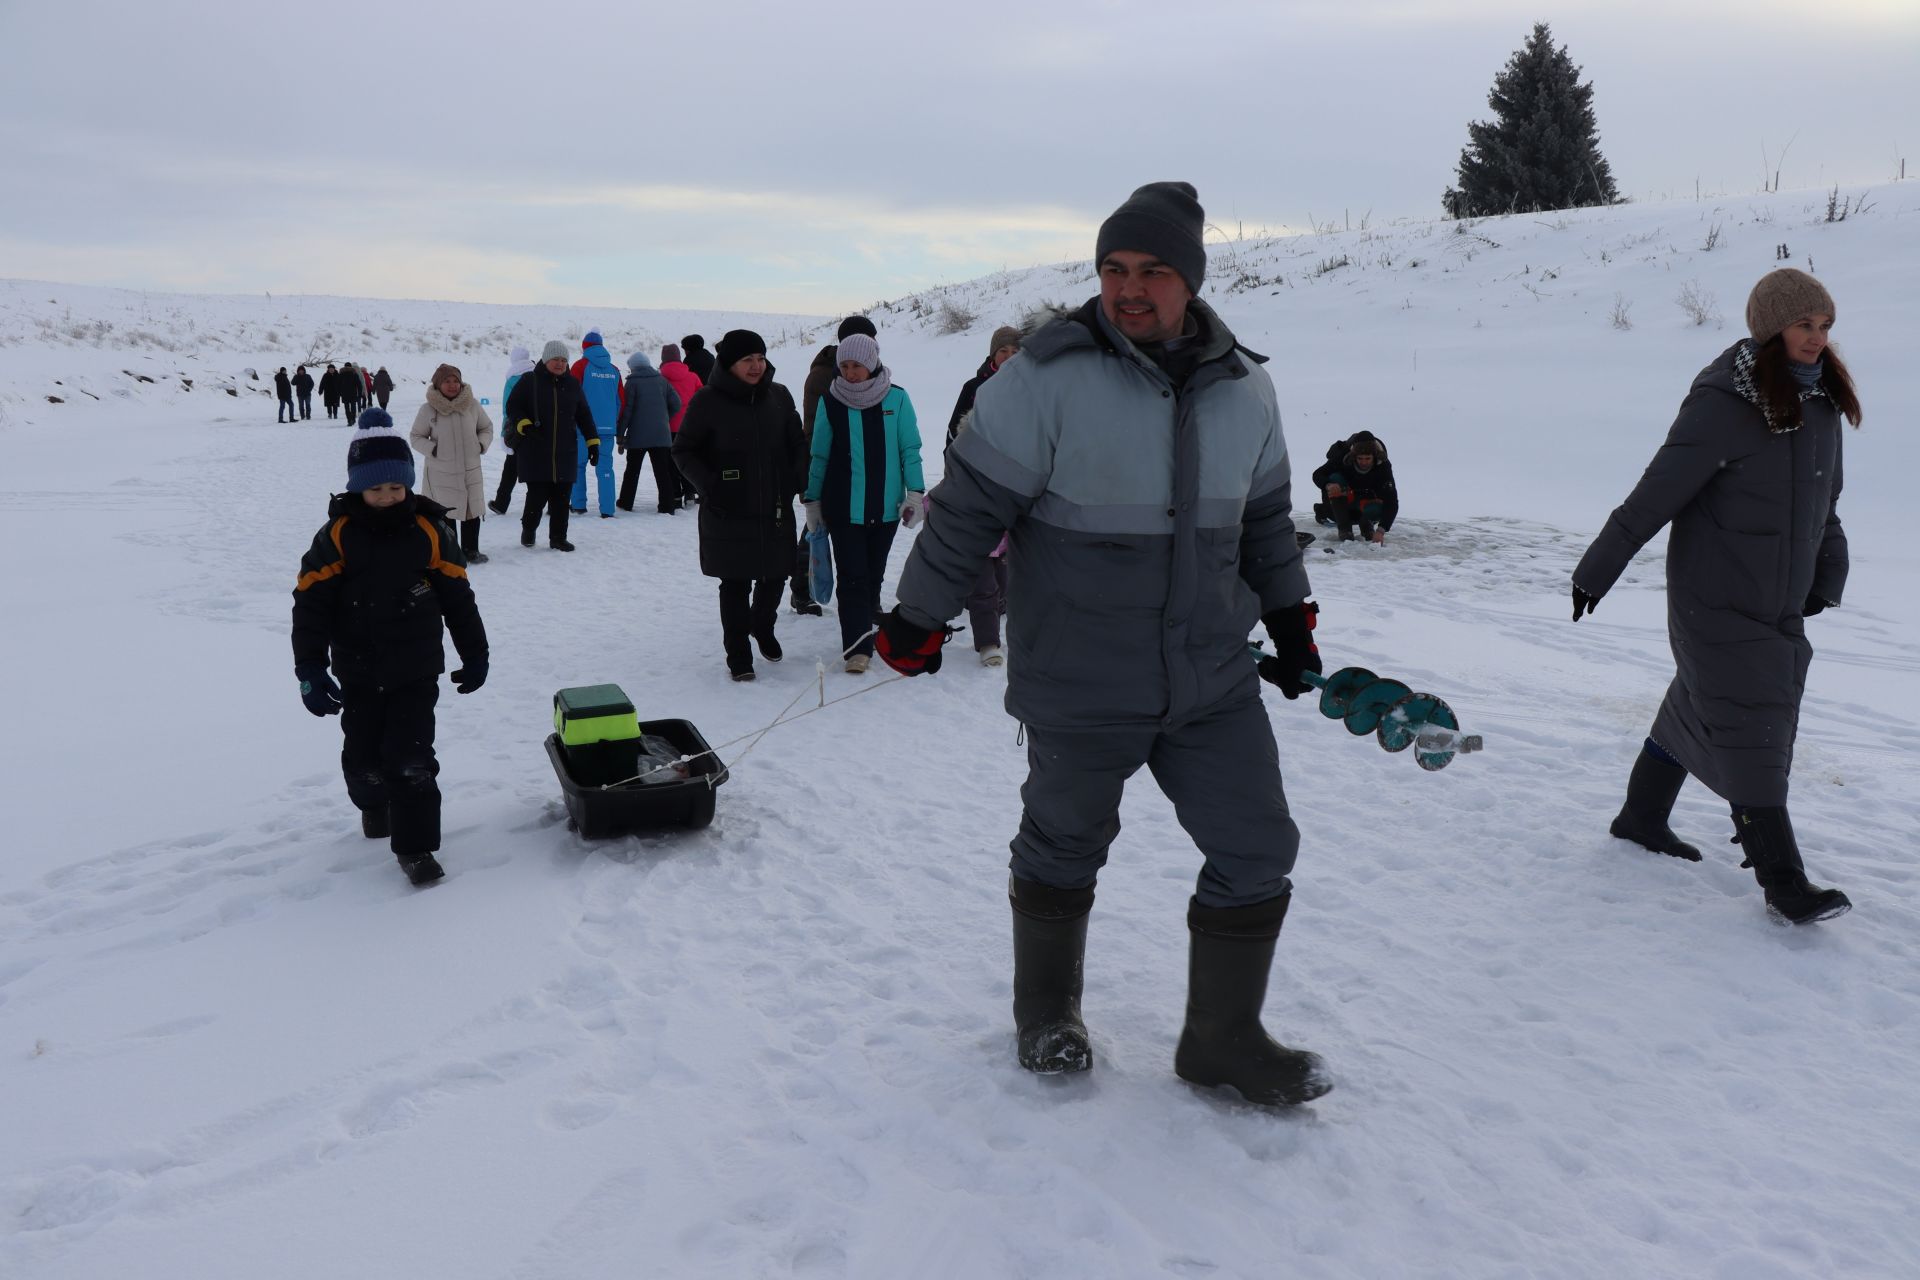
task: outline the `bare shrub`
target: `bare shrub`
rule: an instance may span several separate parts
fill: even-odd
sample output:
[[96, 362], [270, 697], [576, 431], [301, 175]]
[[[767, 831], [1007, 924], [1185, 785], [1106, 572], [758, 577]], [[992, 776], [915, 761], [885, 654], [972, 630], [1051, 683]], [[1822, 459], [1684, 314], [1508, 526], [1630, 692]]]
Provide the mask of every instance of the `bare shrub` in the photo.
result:
[[1710, 229], [1702, 247], [1704, 252], [1711, 252], [1718, 246], [1722, 232], [1721, 224], [1716, 223]]
[[1831, 192], [1827, 203], [1825, 221], [1831, 223], [1846, 221], [1849, 216], [1863, 213], [1872, 207], [1864, 194], [1858, 198], [1841, 199], [1837, 185]]
[[1720, 313], [1715, 295], [1695, 279], [1684, 283], [1675, 301], [1692, 323], [1697, 326], [1716, 325], [1720, 322]]
[[1614, 298], [1610, 316], [1610, 323], [1616, 330], [1625, 331], [1631, 330], [1633, 326], [1630, 316], [1631, 309], [1633, 304], [1620, 293], [1616, 293]]
[[944, 300], [939, 306], [935, 328], [938, 333], [944, 335], [952, 335], [965, 332], [973, 326], [977, 318], [973, 311], [950, 300]]
[[1351, 266], [1350, 258], [1344, 254], [1336, 258], [1330, 257], [1321, 259], [1311, 270], [1310, 274], [1316, 278], [1323, 276], [1339, 269]]

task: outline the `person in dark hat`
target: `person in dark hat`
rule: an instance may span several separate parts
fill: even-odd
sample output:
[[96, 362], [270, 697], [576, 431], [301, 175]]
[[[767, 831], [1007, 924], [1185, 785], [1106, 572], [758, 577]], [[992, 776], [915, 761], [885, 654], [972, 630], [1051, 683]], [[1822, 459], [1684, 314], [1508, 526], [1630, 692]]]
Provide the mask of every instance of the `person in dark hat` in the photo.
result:
[[1761, 278], [1747, 302], [1750, 337], [1737, 341], [1696, 377], [1662, 446], [1572, 573], [1573, 620], [1593, 612], [1639, 549], [1668, 524], [1666, 583], [1669, 636], [1677, 670], [1630, 774], [1625, 803], [1610, 827], [1612, 836], [1685, 861], [1700, 862], [1702, 853], [1671, 831], [1670, 812], [1689, 774], [1730, 804], [1736, 835], [1773, 918], [1796, 926], [1834, 918], [1852, 905], [1844, 892], [1809, 882], [1786, 805], [1799, 713], [1812, 654], [1805, 620], [1840, 604], [1850, 564], [1837, 505], [1842, 486], [1842, 419], [1858, 426], [1862, 414], [1850, 372], [1827, 340], [1837, 309], [1826, 287], [1806, 272], [1784, 267]]
[[518, 474], [528, 489], [522, 514], [521, 546], [533, 548], [543, 510], [548, 514], [548, 539], [550, 548], [568, 553], [576, 549], [568, 539], [569, 515], [568, 501], [580, 448], [585, 448], [587, 465], [598, 465], [601, 442], [591, 410], [579, 383], [570, 375], [567, 345], [554, 339], [544, 346], [541, 363], [517, 380], [508, 399], [504, 418], [513, 441]]
[[763, 338], [743, 328], [729, 332], [718, 342], [714, 375], [687, 406], [672, 447], [674, 461], [699, 493], [699, 555], [702, 574], [718, 580], [724, 656], [729, 674], [735, 682], [755, 679], [754, 647], [767, 662], [779, 662], [784, 654], [775, 632], [783, 586], [791, 570], [796, 530], [794, 502], [806, 483], [808, 458], [791, 392], [775, 381]]
[[710, 381], [716, 362], [714, 353], [707, 349], [703, 336], [697, 333], [684, 336], [679, 345], [682, 349], [682, 360], [694, 374], [699, 377], [703, 385]]
[[1336, 528], [1341, 541], [1352, 541], [1356, 535], [1373, 544], [1383, 544], [1397, 517], [1399, 506], [1396, 481], [1383, 442], [1369, 431], [1359, 431], [1347, 439], [1336, 441], [1327, 450], [1326, 461], [1312, 473], [1313, 484], [1322, 497], [1313, 504], [1314, 517], [1320, 525]]
[[[1317, 1056], [1273, 1041], [1260, 1021], [1274, 949], [1289, 905], [1299, 834], [1288, 808], [1261, 680], [1293, 699], [1310, 688], [1302, 674], [1319, 670], [1308, 581], [1291, 518], [1291, 472], [1274, 389], [1258, 355], [1241, 347], [1221, 317], [1196, 296], [1205, 279], [1204, 216], [1194, 188], [1178, 181], [1142, 185], [1100, 227], [1095, 251], [1100, 295], [1038, 331], [980, 387], [901, 578], [896, 607], [882, 619], [876, 654], [907, 675], [939, 670], [941, 647], [990, 553], [1006, 533], [1012, 557], [1007, 707], [1026, 727], [1030, 769], [1011, 861], [1014, 1017], [1020, 1065], [1039, 1073], [1089, 1070], [1094, 1058], [1080, 1009], [1085, 938], [1098, 875], [1116, 835], [1124, 781], [1146, 765], [1205, 859], [1188, 906], [1190, 995], [1173, 1069], [1193, 1085], [1231, 1087], [1252, 1103], [1292, 1106], [1332, 1087]], [[1246, 638], [1262, 622], [1276, 651], [1256, 665]]]
[[436, 856], [441, 844], [441, 799], [434, 743], [438, 677], [444, 671], [443, 636], [450, 631], [462, 665], [450, 675], [458, 693], [474, 693], [488, 678], [489, 649], [463, 556], [444, 507], [411, 491], [416, 477], [411, 448], [385, 410], [370, 407], [362, 414], [347, 453], [347, 492], [336, 495], [299, 568], [292, 613], [294, 666], [303, 705], [316, 717], [340, 714], [344, 740], [341, 761], [349, 798], [360, 812], [364, 836], [388, 839], [401, 868], [413, 885], [428, 885], [445, 874]]

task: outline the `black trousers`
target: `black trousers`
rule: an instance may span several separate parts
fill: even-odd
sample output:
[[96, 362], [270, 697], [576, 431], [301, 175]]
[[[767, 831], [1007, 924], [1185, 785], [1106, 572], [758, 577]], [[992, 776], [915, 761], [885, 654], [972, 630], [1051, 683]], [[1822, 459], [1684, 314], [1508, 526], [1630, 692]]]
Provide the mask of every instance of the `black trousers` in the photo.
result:
[[501, 475], [495, 498], [495, 506], [508, 507], [517, 479], [517, 457], [509, 450], [503, 464]]
[[529, 480], [526, 484], [527, 494], [521, 520], [523, 540], [532, 538], [536, 535], [543, 510], [549, 512], [548, 537], [550, 544], [565, 541], [569, 525], [571, 481], [562, 482]]
[[479, 537], [481, 522], [479, 516], [459, 521], [459, 538], [463, 554], [470, 559], [479, 551]]
[[797, 547], [791, 587], [791, 605], [796, 609], [812, 603], [811, 582], [811, 552], [803, 521]]
[[618, 497], [618, 506], [631, 510], [634, 506], [644, 454], [651, 465], [657, 489], [657, 509], [661, 514], [677, 510], [681, 503], [683, 480], [667, 446], [642, 450], [628, 449]]
[[881, 587], [890, 549], [898, 529], [897, 520], [873, 524], [828, 526], [835, 564], [835, 585], [844, 657], [857, 652], [871, 656], [874, 637], [864, 634], [871, 629], [880, 610]]
[[752, 639], [774, 636], [784, 582], [780, 577], [758, 581], [724, 579], [718, 585], [724, 648], [729, 671], [735, 673], [751, 670], [753, 666]]
[[336, 399], [329, 399], [324, 402], [327, 415], [329, 419], [337, 419], [339, 411], [339, 401]]
[[437, 782], [438, 765], [434, 750], [435, 708], [440, 689], [437, 675], [388, 688], [342, 681], [341, 723], [344, 737], [342, 767], [350, 800], [362, 811], [385, 809], [390, 820], [391, 851], [401, 857], [438, 851], [441, 837], [441, 797]]

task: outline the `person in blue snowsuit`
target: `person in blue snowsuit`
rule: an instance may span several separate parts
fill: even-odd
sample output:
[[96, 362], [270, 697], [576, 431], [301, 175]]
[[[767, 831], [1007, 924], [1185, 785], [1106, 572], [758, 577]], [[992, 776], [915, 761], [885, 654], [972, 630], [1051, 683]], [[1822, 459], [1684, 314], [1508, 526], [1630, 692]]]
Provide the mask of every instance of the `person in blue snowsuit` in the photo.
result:
[[[583, 356], [572, 365], [572, 376], [579, 382], [599, 435], [610, 441], [615, 437], [624, 403], [624, 377], [608, 352], [598, 331], [589, 331], [583, 338]], [[608, 448], [600, 450], [593, 464], [597, 480], [599, 514], [603, 518], [614, 518], [616, 511], [615, 450]], [[586, 479], [587, 458], [582, 454], [576, 457], [576, 473], [570, 504], [573, 513], [584, 514], [587, 508]]]

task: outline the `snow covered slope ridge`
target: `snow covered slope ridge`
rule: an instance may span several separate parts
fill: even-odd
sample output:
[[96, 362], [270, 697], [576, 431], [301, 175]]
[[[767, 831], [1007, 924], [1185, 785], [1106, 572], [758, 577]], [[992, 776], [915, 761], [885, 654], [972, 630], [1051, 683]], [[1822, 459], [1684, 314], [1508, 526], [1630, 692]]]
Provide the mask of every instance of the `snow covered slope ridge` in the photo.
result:
[[[317, 299], [202, 298], [0, 282], [0, 560], [5, 856], [0, 858], [0, 1276], [8, 1280], [760, 1280], [764, 1277], [984, 1280], [1905, 1280], [1920, 1276], [1920, 880], [1919, 563], [1913, 544], [1920, 183], [1843, 192], [1849, 218], [1828, 224], [1825, 192], [1398, 227], [1213, 248], [1208, 295], [1273, 376], [1296, 458], [1296, 504], [1328, 442], [1366, 426], [1388, 442], [1404, 504], [1385, 546], [1310, 545], [1321, 654], [1442, 694], [1487, 748], [1430, 774], [1298, 702], [1265, 695], [1302, 847], [1264, 1016], [1276, 1036], [1324, 1056], [1335, 1091], [1284, 1116], [1188, 1089], [1171, 1070], [1186, 997], [1186, 906], [1200, 858], [1145, 770], [1131, 781], [1089, 925], [1084, 1010], [1098, 1065], [1076, 1079], [1030, 1077], [1014, 1064], [1006, 867], [1028, 755], [1002, 704], [1009, 670], [980, 665], [962, 631], [937, 675], [910, 681], [838, 671], [838, 620], [781, 615], [785, 660], [731, 683], [693, 515], [657, 515], [649, 475], [634, 513], [574, 518], [572, 555], [519, 547], [517, 520], [487, 519], [470, 577], [493, 649], [486, 686], [438, 700], [446, 880], [414, 891], [343, 794], [339, 724], [302, 710], [287, 637], [295, 570], [346, 471], [342, 423], [275, 424], [269, 377], [328, 331], [343, 358], [390, 370], [403, 429], [443, 359], [496, 401], [509, 347], [602, 328], [617, 359], [687, 332], [759, 327], [793, 389], [831, 320]], [[1795, 931], [1770, 924], [1717, 799], [1689, 783], [1673, 823], [1705, 856], [1689, 864], [1610, 839], [1606, 830], [1671, 671], [1659, 538], [1583, 621], [1569, 621], [1568, 571], [1659, 444], [1692, 376], [1743, 331], [1743, 299], [1783, 246], [1832, 289], [1867, 423], [1844, 432], [1851, 575], [1842, 605], [1807, 621], [1812, 647], [1790, 801], [1810, 873], [1856, 903], [1844, 920]], [[707, 828], [589, 842], [573, 831], [543, 748], [557, 688], [618, 682], [648, 717], [692, 720], [731, 768]], [[931, 483], [950, 406], [998, 325], [1093, 292], [1088, 263], [961, 283], [877, 308], [882, 356], [917, 404]], [[894, 584], [916, 534], [901, 532], [886, 577]]]

